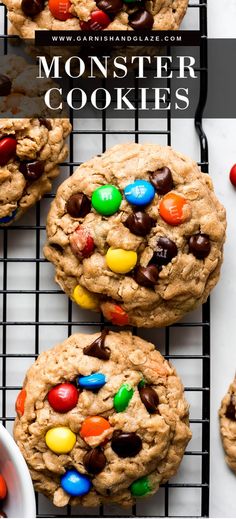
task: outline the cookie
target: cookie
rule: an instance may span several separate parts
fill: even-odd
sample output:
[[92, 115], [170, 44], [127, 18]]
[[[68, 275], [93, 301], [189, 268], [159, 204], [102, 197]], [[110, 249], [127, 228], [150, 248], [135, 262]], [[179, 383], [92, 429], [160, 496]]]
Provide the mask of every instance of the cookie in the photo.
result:
[[146, 327], [162, 327], [175, 322], [204, 302], [219, 279], [226, 225], [225, 210], [215, 196], [210, 177], [201, 172], [195, 162], [170, 148], [151, 144], [138, 144], [130, 143], [116, 146], [80, 166], [71, 177], [60, 186], [48, 216], [47, 225], [48, 240], [44, 250], [46, 258], [55, 265], [57, 282], [72, 300], [84, 308], [102, 311], [106, 319], [118, 325], [134, 325]]
[[[68, 153], [68, 149], [65, 140], [71, 130], [71, 126], [69, 120], [65, 118], [43, 118], [43, 103], [42, 93], [52, 86], [51, 80], [43, 80], [40, 84], [36, 81], [37, 73], [37, 67], [28, 65], [25, 60], [14, 55], [1, 57], [0, 93], [0, 226], [8, 225], [19, 218], [24, 212], [38, 201], [47, 192], [51, 191], [52, 181], [59, 173], [58, 164], [64, 161]], [[24, 117], [29, 112], [34, 113], [34, 108], [36, 113], [42, 113], [42, 117]]]
[[222, 401], [221, 406], [219, 413], [220, 423], [220, 430], [222, 442], [225, 453], [225, 458], [227, 463], [232, 470], [236, 472], [236, 407], [236, 377], [235, 377], [226, 394]]
[[178, 29], [187, 8], [188, 0], [140, 0], [137, 2], [133, 0], [89, 0], [50, 0], [46, 2], [43, 0], [3, 0], [8, 10], [8, 17], [13, 27], [13, 32], [25, 39], [30, 39], [35, 37], [35, 30], [43, 29], [54, 30], [133, 30], [137, 31], [142, 30], [174, 30]]
[[75, 505], [93, 506], [111, 502], [126, 506], [132, 505], [137, 497], [148, 496], [157, 491], [160, 485], [176, 473], [191, 435], [189, 427], [189, 408], [184, 396], [182, 384], [175, 370], [150, 343], [127, 332], [116, 333], [107, 330], [92, 335], [76, 334], [50, 350], [42, 353], [27, 373], [22, 390], [18, 396], [16, 404], [17, 416], [14, 427], [14, 437], [29, 467], [35, 488], [50, 498], [56, 506]]

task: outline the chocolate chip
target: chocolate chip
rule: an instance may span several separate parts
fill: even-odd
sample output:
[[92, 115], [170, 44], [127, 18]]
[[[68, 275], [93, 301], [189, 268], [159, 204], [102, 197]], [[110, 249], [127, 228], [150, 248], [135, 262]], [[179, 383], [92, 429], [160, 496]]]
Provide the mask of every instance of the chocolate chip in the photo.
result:
[[147, 11], [143, 9], [141, 9], [129, 15], [129, 23], [131, 27], [135, 30], [152, 29], [153, 23], [154, 23], [154, 19], [152, 15]]
[[43, 175], [44, 171], [44, 161], [39, 160], [39, 161], [26, 162], [21, 162], [19, 168], [20, 171], [24, 176], [27, 180], [33, 181], [37, 180]]
[[111, 353], [109, 348], [106, 348], [104, 344], [106, 336], [109, 332], [108, 330], [103, 330], [101, 334], [94, 342], [83, 349], [83, 353], [86, 355], [90, 356], [95, 357], [102, 360], [107, 360], [111, 357], [110, 356]]
[[52, 125], [49, 119], [41, 118], [39, 118], [39, 121], [41, 126], [45, 126], [48, 130], [48, 131], [52, 130]]
[[168, 167], [164, 167], [151, 173], [150, 174], [150, 181], [154, 187], [158, 194], [163, 195], [172, 190], [174, 186], [173, 181], [172, 174], [169, 168]]
[[135, 457], [139, 453], [142, 448], [142, 441], [140, 437], [136, 433], [132, 432], [123, 432], [119, 430], [115, 430], [113, 434], [111, 442], [111, 446], [113, 450], [118, 456], [122, 458], [131, 457]]
[[235, 399], [234, 395], [231, 395], [230, 403], [228, 404], [225, 415], [228, 419], [235, 421], [236, 421], [236, 414]]
[[134, 278], [137, 283], [142, 286], [147, 287], [151, 287], [157, 283], [158, 279], [159, 271], [157, 266], [151, 264], [146, 267], [141, 267], [141, 266], [136, 269], [134, 273]]
[[209, 255], [211, 248], [210, 240], [208, 235], [199, 233], [190, 237], [189, 242], [189, 252], [193, 254], [197, 259], [203, 259], [207, 257]]
[[176, 244], [170, 239], [164, 236], [158, 238], [155, 251], [153, 256], [151, 260], [151, 263], [153, 263], [159, 266], [166, 265], [177, 255], [178, 251]]
[[140, 397], [147, 410], [150, 414], [155, 413], [157, 412], [157, 408], [159, 403], [159, 399], [157, 394], [155, 390], [151, 387], [149, 386], [145, 386], [139, 389], [139, 391]]
[[90, 451], [86, 453], [83, 459], [83, 463], [88, 473], [93, 474], [98, 474], [103, 471], [106, 465], [106, 458], [104, 454], [101, 449], [101, 448], [97, 447], [90, 450]]
[[0, 96], [5, 96], [9, 95], [11, 91], [12, 83], [10, 79], [6, 76], [2, 74], [0, 74]]
[[26, 16], [33, 17], [39, 14], [44, 8], [44, 4], [43, 0], [22, 0], [21, 6], [22, 10]]
[[135, 235], [144, 237], [145, 236], [149, 233], [151, 229], [155, 224], [155, 220], [152, 218], [146, 213], [141, 211], [136, 211], [138, 212], [132, 213], [130, 214], [124, 223], [125, 226]]
[[123, 5], [123, 1], [121, 0], [100, 0], [95, 3], [97, 3], [97, 7], [108, 14], [115, 14], [119, 12], [122, 9]]
[[89, 198], [84, 194], [82, 193], [78, 193], [73, 195], [72, 195], [67, 202], [66, 207], [67, 212], [74, 218], [84, 217], [90, 212], [91, 208], [91, 202]]

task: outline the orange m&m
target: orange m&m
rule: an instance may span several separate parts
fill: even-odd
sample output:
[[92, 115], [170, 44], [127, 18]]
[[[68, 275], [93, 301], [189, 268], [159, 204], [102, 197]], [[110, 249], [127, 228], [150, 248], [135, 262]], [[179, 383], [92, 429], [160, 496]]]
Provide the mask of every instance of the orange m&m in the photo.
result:
[[24, 412], [24, 406], [26, 398], [26, 390], [24, 389], [22, 389], [18, 395], [17, 398], [15, 408], [17, 413], [19, 417], [23, 416]]
[[50, 11], [54, 18], [59, 19], [57, 20], [65, 21], [70, 18], [72, 17], [72, 16], [69, 10], [71, 6], [71, 2], [68, 0], [49, 0], [48, 6]]
[[0, 477], [0, 500], [4, 500], [7, 494], [7, 486], [5, 480], [1, 474]]
[[82, 425], [80, 432], [80, 436], [85, 439], [86, 437], [95, 436], [99, 436], [105, 432], [107, 430], [111, 428], [111, 427], [108, 421], [104, 418], [100, 416], [93, 416], [85, 419]]
[[111, 321], [114, 325], [123, 326], [127, 325], [129, 322], [129, 317], [128, 315], [123, 308], [116, 304], [114, 303], [106, 302], [101, 305], [101, 307], [103, 314], [107, 320]]
[[191, 218], [191, 210], [190, 206], [187, 201], [183, 196], [173, 192], [170, 192], [164, 196], [161, 200], [159, 204], [159, 213], [163, 220], [170, 225], [175, 226], [179, 225]]

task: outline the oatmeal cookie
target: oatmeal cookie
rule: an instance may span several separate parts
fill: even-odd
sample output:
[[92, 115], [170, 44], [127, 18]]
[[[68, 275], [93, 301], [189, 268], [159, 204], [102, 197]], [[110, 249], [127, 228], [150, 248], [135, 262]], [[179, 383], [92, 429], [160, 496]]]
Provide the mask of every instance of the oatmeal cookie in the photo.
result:
[[182, 384], [175, 370], [150, 343], [127, 332], [116, 333], [105, 330], [92, 335], [75, 334], [49, 351], [43, 352], [27, 373], [22, 390], [18, 396], [16, 404], [17, 415], [14, 428], [14, 437], [29, 467], [35, 488], [49, 497], [56, 506], [75, 505], [93, 506], [109, 502], [118, 503], [123, 506], [131, 506], [135, 498], [152, 494], [176, 473], [191, 435], [189, 427], [189, 408], [184, 396]]
[[35, 30], [45, 29], [50, 30], [133, 30], [137, 31], [145, 29], [162, 30], [174, 30], [178, 29], [187, 9], [188, 4], [188, 0], [140, 0], [137, 2], [131, 0], [51, 0], [47, 1], [41, 0], [3, 0], [8, 10], [8, 16], [12, 26], [12, 32], [20, 36], [25, 39], [32, 39], [35, 35]]
[[236, 377], [235, 377], [226, 394], [222, 401], [221, 406], [219, 413], [220, 423], [220, 432], [224, 450], [226, 455], [225, 458], [227, 463], [232, 470], [236, 472]]
[[[0, 217], [0, 226], [8, 225], [16, 220], [29, 208], [42, 198], [43, 194], [50, 191], [53, 179], [59, 174], [58, 164], [66, 159], [68, 150], [65, 140], [71, 130], [71, 126], [69, 120], [65, 118], [43, 118], [43, 101], [42, 94], [54, 84], [49, 80], [43, 80], [40, 84], [36, 81], [37, 73], [37, 67], [27, 64], [25, 60], [16, 56], [6, 56], [1, 58], [0, 91]], [[42, 118], [36, 117], [24, 117], [28, 113], [42, 113]]]
[[123, 325], [127, 324], [148, 327], [161, 327], [173, 323], [205, 301], [219, 279], [226, 225], [225, 210], [215, 196], [211, 180], [208, 175], [202, 173], [195, 162], [170, 148], [151, 144], [138, 144], [130, 143], [116, 146], [80, 166], [71, 177], [60, 186], [48, 216], [47, 225], [48, 240], [44, 250], [46, 258], [56, 266], [56, 282], [74, 301], [84, 308], [102, 311], [105, 317], [114, 324]]

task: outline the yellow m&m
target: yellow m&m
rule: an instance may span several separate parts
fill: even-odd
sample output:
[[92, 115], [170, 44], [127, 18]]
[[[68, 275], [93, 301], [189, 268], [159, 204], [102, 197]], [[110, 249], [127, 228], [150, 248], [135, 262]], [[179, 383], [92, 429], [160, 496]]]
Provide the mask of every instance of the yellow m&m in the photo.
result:
[[121, 274], [125, 274], [131, 271], [135, 266], [137, 262], [137, 253], [134, 251], [129, 251], [122, 249], [117, 249], [110, 247], [107, 252], [106, 257], [106, 261], [108, 266], [113, 272]]
[[85, 288], [80, 285], [77, 285], [74, 290], [73, 294], [73, 298], [76, 303], [81, 307], [85, 309], [92, 310], [98, 309], [99, 306], [98, 299], [95, 295], [90, 292]]
[[76, 442], [76, 435], [67, 427], [56, 427], [49, 430], [46, 434], [45, 440], [46, 444], [51, 451], [57, 454], [65, 454], [70, 452], [73, 448]]

